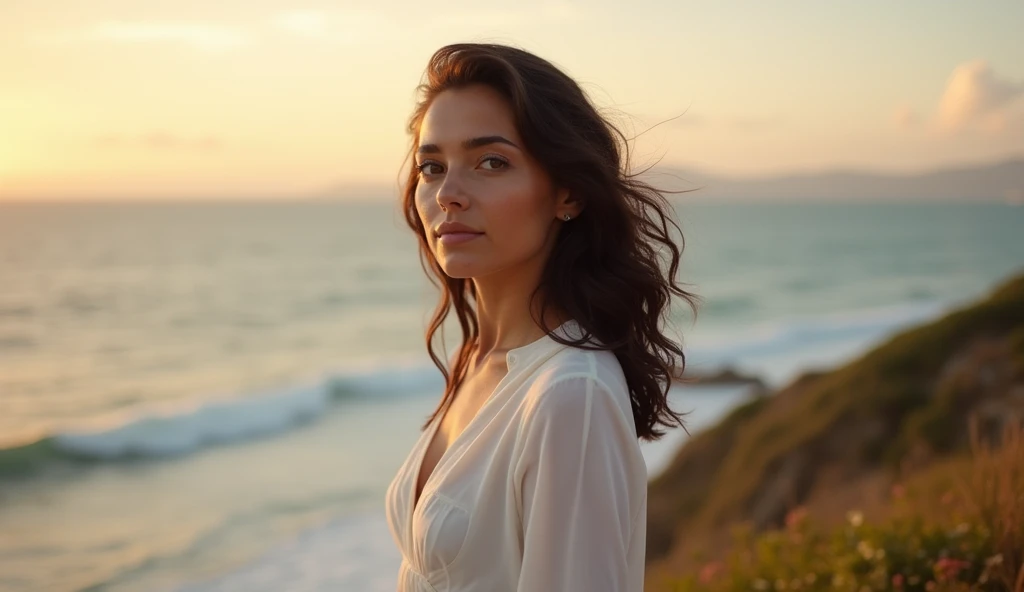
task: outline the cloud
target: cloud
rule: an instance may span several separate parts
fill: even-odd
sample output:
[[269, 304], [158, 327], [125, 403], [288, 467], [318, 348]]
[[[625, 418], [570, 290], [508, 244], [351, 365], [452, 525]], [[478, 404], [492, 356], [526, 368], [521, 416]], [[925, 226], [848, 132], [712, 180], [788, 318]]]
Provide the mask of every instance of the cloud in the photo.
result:
[[143, 21], [104, 21], [84, 29], [67, 32], [44, 33], [33, 37], [36, 42], [48, 44], [75, 44], [85, 42], [97, 42], [127, 44], [143, 44], [162, 43], [179, 44], [205, 51], [226, 51], [242, 47], [250, 42], [249, 35], [239, 28], [212, 24], [189, 22]]
[[155, 151], [167, 151], [210, 152], [220, 150], [223, 144], [219, 137], [209, 134], [192, 137], [178, 135], [163, 131], [152, 131], [138, 135], [106, 134], [95, 138], [96, 145], [108, 149], [132, 149], [143, 148]]
[[892, 121], [899, 127], [909, 129], [917, 127], [920, 122], [920, 118], [917, 112], [908, 104], [905, 104], [898, 107], [892, 114]]
[[484, 30], [495, 27], [506, 28], [530, 28], [542, 25], [578, 23], [584, 14], [574, 3], [563, 2], [547, 2], [532, 8], [495, 9], [479, 8], [471, 11], [424, 9], [422, 13], [403, 13], [395, 15], [383, 10], [342, 9], [330, 10], [291, 10], [278, 13], [270, 19], [272, 27], [282, 32], [312, 41], [350, 45], [374, 42], [380, 43], [438, 31], [453, 35]]
[[579, 24], [586, 13], [575, 4], [564, 2], [545, 2], [540, 5], [526, 8], [517, 6], [510, 9], [496, 9], [480, 8], [471, 12], [463, 10], [458, 12], [434, 13], [430, 14], [426, 27], [447, 30], [470, 31], [495, 27], [508, 28], [532, 28], [544, 25], [556, 25]]
[[303, 36], [322, 37], [329, 29], [330, 20], [327, 14], [321, 11], [305, 10], [283, 12], [272, 19], [273, 23], [281, 29], [288, 32]]
[[262, 42], [277, 42], [272, 37], [275, 32], [310, 41], [338, 45], [380, 44], [422, 35], [426, 32], [458, 35], [477, 32], [496, 27], [504, 29], [533, 28], [542, 25], [578, 24], [586, 15], [576, 4], [565, 1], [544, 2], [531, 8], [462, 10], [407, 12], [388, 11], [385, 7], [374, 9], [298, 9], [282, 11], [266, 19], [231, 25], [192, 21], [144, 21], [110, 20], [71, 30], [43, 32], [29, 37], [36, 43], [65, 45], [95, 42], [125, 44], [177, 44], [204, 51], [223, 52]]
[[499, 26], [503, 28], [526, 27], [533, 27], [541, 25], [577, 23], [585, 14], [575, 5], [568, 2], [551, 2], [529, 9], [517, 7], [512, 9], [478, 9], [471, 12], [463, 11], [431, 14], [424, 27], [442, 29], [473, 30]]
[[996, 134], [1006, 129], [1010, 118], [1014, 117], [1013, 109], [1024, 94], [1024, 84], [998, 78], [985, 60], [977, 60], [957, 66], [949, 77], [937, 113], [936, 123], [943, 131], [959, 131], [969, 129], [975, 129]]
[[322, 11], [318, 10], [293, 10], [280, 13], [271, 18], [271, 24], [277, 29], [291, 35], [328, 44], [345, 45], [353, 45], [371, 42], [384, 42], [400, 39], [407, 29], [381, 11], [353, 10]]

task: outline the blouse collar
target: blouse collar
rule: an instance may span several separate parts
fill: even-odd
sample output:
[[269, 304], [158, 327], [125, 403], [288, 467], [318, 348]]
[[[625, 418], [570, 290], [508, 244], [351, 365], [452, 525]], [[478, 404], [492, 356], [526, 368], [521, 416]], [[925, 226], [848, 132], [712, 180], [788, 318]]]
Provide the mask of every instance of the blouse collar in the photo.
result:
[[530, 367], [533, 362], [566, 346], [552, 339], [551, 334], [556, 334], [568, 340], [580, 340], [584, 334], [582, 327], [574, 319], [570, 319], [535, 341], [520, 347], [511, 349], [507, 352], [506, 362], [510, 370], [519, 367]]

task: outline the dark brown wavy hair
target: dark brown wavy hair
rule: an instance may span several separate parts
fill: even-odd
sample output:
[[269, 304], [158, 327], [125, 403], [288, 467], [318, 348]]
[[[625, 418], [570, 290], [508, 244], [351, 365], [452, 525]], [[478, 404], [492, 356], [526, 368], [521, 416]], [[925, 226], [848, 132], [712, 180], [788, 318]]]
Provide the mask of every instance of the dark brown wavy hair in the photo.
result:
[[[696, 316], [700, 297], [680, 288], [675, 279], [684, 242], [680, 228], [667, 213], [673, 208], [660, 191], [641, 181], [630, 169], [629, 140], [599, 114], [577, 83], [554, 65], [522, 49], [498, 44], [461, 43], [441, 47], [431, 58], [417, 91], [421, 96], [407, 125], [413, 141], [406, 162], [415, 154], [421, 121], [433, 100], [443, 91], [481, 83], [498, 91], [509, 103], [526, 150], [542, 165], [556, 187], [566, 188], [585, 205], [573, 224], [564, 224], [532, 299], [542, 296], [540, 311], [553, 306], [578, 322], [585, 334], [576, 342], [551, 334], [557, 342], [584, 349], [610, 349], [618, 359], [627, 381], [638, 438], [655, 441], [665, 433], [656, 426], [685, 426], [681, 415], [668, 407], [667, 392], [673, 378], [682, 375], [686, 360], [680, 346], [661, 332], [661, 324], [667, 320], [673, 293], [687, 301]], [[476, 292], [472, 280], [447, 276], [432, 253], [415, 202], [419, 172], [412, 166], [404, 183], [402, 205], [407, 223], [419, 238], [421, 266], [442, 294], [426, 334], [428, 354], [447, 380], [443, 400], [424, 424], [424, 429], [449, 405], [466, 375], [472, 350], [479, 333], [475, 309]], [[464, 337], [450, 373], [435, 352], [432, 341], [453, 307]], [[679, 245], [671, 239], [670, 226], [679, 233]], [[603, 344], [586, 343], [592, 334]], [[667, 272], [660, 264], [667, 257]]]

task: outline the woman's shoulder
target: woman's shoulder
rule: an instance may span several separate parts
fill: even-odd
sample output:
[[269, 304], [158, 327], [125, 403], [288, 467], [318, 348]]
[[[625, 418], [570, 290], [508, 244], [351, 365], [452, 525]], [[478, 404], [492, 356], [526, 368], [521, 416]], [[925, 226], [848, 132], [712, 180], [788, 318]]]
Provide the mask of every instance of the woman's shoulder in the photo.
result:
[[624, 411], [631, 410], [631, 404], [628, 389], [620, 363], [613, 352], [605, 350], [589, 350], [572, 347], [566, 347], [553, 356], [539, 368], [527, 391], [525, 402], [528, 410], [537, 406], [544, 400], [553, 397], [559, 397], [559, 403], [570, 404], [584, 404], [586, 398], [595, 395], [613, 397]]
[[[530, 433], [537, 425], [543, 430], [577, 429], [579, 418], [588, 417], [585, 425], [619, 425], [634, 438], [637, 432], [631, 397], [621, 366], [613, 352], [605, 350], [585, 350], [577, 348], [568, 348], [553, 356], [538, 372], [527, 390], [520, 411], [520, 434]], [[610, 431], [603, 436], [612, 437]]]

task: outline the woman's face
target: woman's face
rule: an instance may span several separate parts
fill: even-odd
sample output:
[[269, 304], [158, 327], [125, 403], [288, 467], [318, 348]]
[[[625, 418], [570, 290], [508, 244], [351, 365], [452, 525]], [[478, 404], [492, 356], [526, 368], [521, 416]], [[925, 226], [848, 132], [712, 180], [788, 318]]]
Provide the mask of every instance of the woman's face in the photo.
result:
[[[489, 86], [474, 85], [445, 91], [435, 98], [421, 122], [415, 163], [420, 175], [415, 195], [416, 207], [426, 231], [429, 246], [446, 275], [457, 278], [478, 278], [527, 263], [542, 266], [553, 245], [564, 213], [575, 217], [576, 211], [564, 201], [564, 192], [557, 195], [546, 172], [525, 150], [515, 127], [512, 112], [504, 98]], [[471, 233], [437, 234], [444, 222], [461, 224], [471, 229]]]

